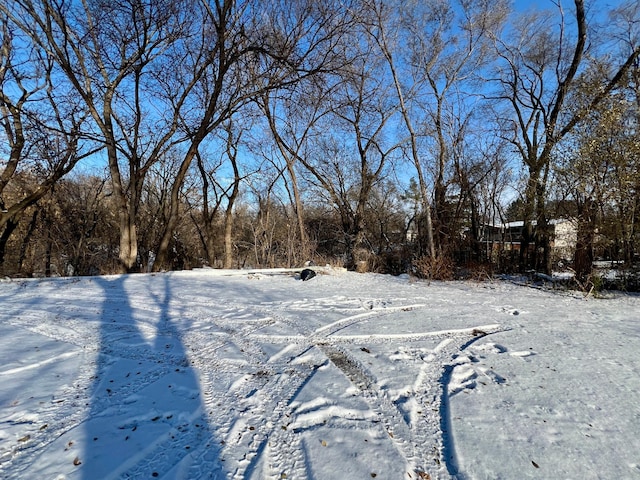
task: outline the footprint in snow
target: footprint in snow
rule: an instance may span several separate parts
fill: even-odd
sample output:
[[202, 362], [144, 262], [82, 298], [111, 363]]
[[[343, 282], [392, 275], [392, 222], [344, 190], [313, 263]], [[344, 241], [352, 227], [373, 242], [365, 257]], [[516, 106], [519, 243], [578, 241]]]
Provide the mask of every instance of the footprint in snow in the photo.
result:
[[529, 357], [536, 355], [537, 353], [532, 350], [524, 350], [526, 351], [521, 351], [509, 352], [509, 355], [520, 358], [526, 361], [530, 361]]
[[508, 380], [480, 362], [483, 357], [482, 353], [488, 353], [501, 354], [507, 352], [507, 348], [498, 344], [490, 343], [486, 343], [478, 346], [474, 346], [473, 350], [478, 356], [470, 355], [472, 354], [461, 355], [455, 359], [455, 364], [448, 383], [448, 390], [449, 396], [453, 396], [463, 391], [467, 393], [471, 390], [475, 389], [479, 383], [483, 385], [494, 384], [502, 385]]
[[502, 345], [496, 343], [489, 342], [478, 345], [474, 345], [471, 349], [475, 352], [481, 353], [500, 354], [505, 353], [509, 350]]
[[507, 347], [496, 343], [489, 342], [479, 345], [475, 345], [469, 349], [471, 350], [482, 358], [484, 358], [483, 354], [500, 354], [507, 353], [511, 356], [521, 358], [526, 361], [530, 361], [529, 357], [536, 355], [538, 353], [531, 349], [522, 351], [509, 351]]
[[474, 389], [476, 386], [476, 379], [478, 375], [472, 365], [460, 365], [455, 367], [451, 375], [448, 385], [448, 391], [450, 397], [462, 391]]

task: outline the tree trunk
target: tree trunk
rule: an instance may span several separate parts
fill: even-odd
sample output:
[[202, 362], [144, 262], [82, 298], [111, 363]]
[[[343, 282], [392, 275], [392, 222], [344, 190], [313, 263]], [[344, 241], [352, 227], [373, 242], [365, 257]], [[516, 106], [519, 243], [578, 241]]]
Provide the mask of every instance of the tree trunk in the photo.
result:
[[311, 253], [311, 249], [309, 244], [304, 221], [303, 206], [298, 185], [295, 169], [295, 162], [297, 157], [299, 157], [299, 149], [287, 144], [278, 131], [274, 117], [272, 114], [268, 94], [263, 94], [263, 106], [271, 131], [281, 155], [285, 161], [288, 174], [291, 181], [291, 188], [293, 192], [294, 202], [293, 206], [295, 211], [297, 222], [297, 229], [299, 234], [302, 253], [305, 257], [310, 257]]
[[4, 226], [4, 230], [0, 236], [0, 272], [4, 273], [4, 264], [5, 260], [6, 248], [9, 238], [18, 226], [18, 222], [10, 218], [6, 222]]
[[46, 241], [45, 258], [45, 277], [51, 277], [51, 273], [52, 273], [51, 269], [52, 249], [52, 240], [50, 236], [48, 236]]
[[298, 187], [297, 178], [292, 160], [287, 157], [287, 168], [291, 181], [291, 187], [293, 191], [294, 201], [294, 206], [296, 217], [301, 249], [301, 253], [304, 258], [310, 259], [312, 253], [304, 221], [303, 205]]
[[434, 240], [432, 212], [428, 196], [428, 191], [426, 181], [425, 181], [418, 151], [418, 138], [413, 125], [408, 109], [405, 102], [403, 91], [392, 55], [387, 45], [384, 30], [385, 29], [381, 29], [382, 40], [379, 44], [388, 63], [391, 72], [403, 119], [409, 133], [411, 148], [412, 160], [417, 174], [421, 197], [422, 214], [424, 215], [425, 222], [427, 250], [431, 258], [435, 260], [436, 254]]
[[585, 285], [589, 278], [592, 272], [593, 256], [593, 240], [594, 234], [587, 222], [580, 221], [577, 236], [576, 248], [574, 256], [574, 267], [576, 280], [582, 285]]
[[184, 183], [185, 178], [192, 161], [196, 154], [200, 144], [204, 137], [204, 133], [199, 131], [199, 136], [194, 139], [181, 164], [179, 169], [174, 178], [174, 182], [171, 189], [170, 200], [170, 209], [166, 224], [160, 241], [157, 250], [156, 257], [153, 268], [154, 271], [159, 271], [168, 267], [168, 248], [172, 237], [179, 219], [179, 202], [180, 192]]
[[232, 208], [228, 207], [225, 213], [224, 238], [224, 268], [229, 269], [233, 267], [233, 245], [232, 241], [233, 221]]
[[235, 161], [233, 162], [235, 175], [233, 190], [228, 200], [228, 204], [225, 213], [225, 225], [224, 242], [225, 248], [224, 252], [225, 256], [224, 263], [224, 268], [232, 268], [233, 264], [233, 245], [232, 241], [233, 223], [234, 220], [233, 215], [233, 210], [234, 204], [239, 192], [239, 188], [240, 178], [238, 169]]
[[125, 206], [124, 212], [120, 212], [119, 224], [120, 236], [120, 242], [119, 261], [123, 271], [126, 273], [132, 273], [138, 271], [137, 260], [138, 251], [137, 240], [137, 231], [134, 218], [129, 213], [127, 208]]
[[205, 246], [207, 259], [209, 266], [214, 267], [216, 262], [215, 247], [215, 234], [213, 226], [210, 222], [205, 227], [207, 232], [205, 242]]
[[475, 200], [471, 191], [469, 191], [470, 198], [471, 214], [471, 239], [472, 243], [471, 247], [472, 251], [472, 260], [477, 261], [482, 260], [481, 244], [480, 239], [480, 226], [481, 222], [477, 204]]
[[593, 266], [593, 243], [595, 236], [596, 225], [595, 224], [595, 216], [597, 209], [595, 202], [588, 201], [580, 205], [576, 246], [574, 257], [574, 268], [576, 280], [582, 285], [585, 286], [591, 275]]
[[18, 272], [21, 273], [26, 256], [27, 248], [32, 236], [36, 229], [37, 225], [38, 215], [39, 211], [36, 209], [34, 212], [28, 228], [27, 233], [24, 238], [21, 246], [18, 260], [17, 269]]
[[537, 180], [539, 173], [534, 170], [530, 169], [529, 173], [529, 177], [525, 191], [522, 234], [521, 235], [519, 257], [520, 271], [524, 272], [534, 267], [534, 256], [531, 255], [530, 246], [534, 241], [534, 226], [533, 226], [536, 196], [536, 190]]
[[446, 187], [441, 177], [438, 177], [434, 190], [435, 204], [435, 214], [436, 226], [435, 230], [436, 234], [436, 242], [437, 250], [441, 256], [444, 250], [448, 249], [449, 229], [450, 216], [446, 202]]
[[542, 180], [538, 182], [536, 191], [537, 199], [537, 215], [539, 224], [543, 235], [541, 241], [542, 258], [539, 269], [547, 275], [552, 275], [553, 269], [552, 241], [554, 241], [553, 226], [549, 224], [549, 220], [547, 216], [547, 189], [550, 166], [550, 159], [544, 159], [544, 171]]

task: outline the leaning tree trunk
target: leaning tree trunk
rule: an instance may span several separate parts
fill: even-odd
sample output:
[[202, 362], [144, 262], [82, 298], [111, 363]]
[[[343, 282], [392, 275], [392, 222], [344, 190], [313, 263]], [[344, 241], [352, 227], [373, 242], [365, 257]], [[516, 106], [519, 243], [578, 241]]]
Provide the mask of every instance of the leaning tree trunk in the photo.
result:
[[39, 210], [36, 209], [33, 214], [26, 234], [22, 242], [19, 254], [17, 265], [17, 272], [22, 273], [23, 266], [26, 258], [27, 253], [27, 249], [30, 243], [32, 237], [36, 229], [38, 221]]
[[179, 219], [179, 201], [180, 193], [193, 158], [196, 156], [198, 148], [204, 137], [204, 133], [200, 131], [193, 141], [182, 162], [175, 176], [170, 195], [170, 209], [167, 221], [161, 238], [158, 246], [156, 256], [153, 267], [153, 271], [158, 271], [168, 268], [168, 253], [169, 245]]
[[17, 227], [19, 223], [10, 218], [6, 222], [4, 228], [0, 237], [0, 273], [4, 273], [4, 265], [6, 252], [6, 248], [8, 241], [10, 237]]

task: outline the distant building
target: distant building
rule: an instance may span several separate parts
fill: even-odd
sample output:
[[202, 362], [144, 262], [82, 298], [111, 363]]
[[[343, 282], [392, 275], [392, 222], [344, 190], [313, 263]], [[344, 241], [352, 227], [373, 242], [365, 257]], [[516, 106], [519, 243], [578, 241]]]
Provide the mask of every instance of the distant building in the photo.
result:
[[[524, 221], [516, 221], [498, 225], [486, 224], [482, 226], [481, 239], [486, 251], [487, 258], [494, 260], [499, 252], [508, 251], [519, 252], [520, 250]], [[559, 260], [572, 261], [576, 247], [577, 235], [577, 225], [575, 220], [561, 219], [555, 219], [548, 222], [551, 229], [551, 239], [552, 255], [554, 262]], [[533, 221], [533, 226], [535, 230], [536, 222]]]

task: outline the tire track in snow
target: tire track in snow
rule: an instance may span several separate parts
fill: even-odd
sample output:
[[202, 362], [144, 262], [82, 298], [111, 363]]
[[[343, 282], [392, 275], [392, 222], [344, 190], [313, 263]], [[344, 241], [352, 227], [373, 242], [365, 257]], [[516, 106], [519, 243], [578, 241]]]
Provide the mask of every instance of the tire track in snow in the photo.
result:
[[240, 422], [236, 410], [227, 411], [224, 415], [217, 414], [216, 430], [224, 437], [221, 457], [235, 459], [239, 467], [233, 472], [227, 472], [227, 478], [240, 479], [251, 478], [256, 475], [260, 465], [274, 478], [307, 478], [308, 467], [301, 448], [299, 435], [287, 427], [293, 420], [294, 414], [291, 404], [319, 367], [327, 363], [326, 355], [316, 348], [319, 341], [331, 334], [383, 311], [359, 313], [313, 331], [286, 317], [260, 307], [253, 310], [265, 319], [265, 324], [253, 330], [256, 331], [270, 323], [282, 323], [298, 334], [283, 341], [291, 347], [275, 362], [266, 361], [259, 342], [270, 343], [270, 335], [252, 335], [252, 331], [246, 331], [241, 335], [231, 333], [231, 343], [240, 346], [244, 356], [255, 366], [262, 365], [263, 369], [257, 372], [270, 379], [265, 382], [256, 382], [247, 377], [227, 393], [222, 395], [212, 390], [210, 396], [205, 394], [207, 407], [214, 404], [223, 405], [234, 402], [240, 406], [247, 404], [258, 405], [258, 412], [247, 407]]
[[[252, 374], [241, 375], [226, 392], [204, 386], [206, 409], [224, 408], [209, 420], [220, 439], [221, 448], [220, 459], [238, 467], [226, 473], [227, 478], [239, 479], [252, 478], [264, 453], [272, 447], [279, 431], [285, 432], [290, 421], [291, 401], [310, 379], [324, 359], [316, 355], [317, 364], [308, 359], [303, 363], [292, 365], [290, 361], [308, 355], [308, 348], [300, 345], [291, 360], [280, 363], [270, 363]], [[280, 466], [276, 465], [271, 468], [278, 471]]]
[[442, 400], [447, 393], [447, 385], [440, 381], [446, 369], [461, 351], [477, 339], [500, 330], [497, 324], [480, 328], [463, 329], [452, 331], [428, 332], [422, 335], [423, 338], [443, 338], [426, 361], [421, 353], [413, 352], [414, 361], [423, 363], [420, 373], [411, 393], [420, 409], [413, 418], [407, 419], [404, 412], [378, 387], [376, 378], [365, 366], [345, 349], [339, 345], [321, 344], [319, 346], [336, 367], [340, 369], [354, 386], [358, 388], [369, 405], [376, 412], [397, 449], [408, 462], [407, 474], [410, 479], [416, 474], [419, 479], [426, 475], [433, 479], [449, 477], [446, 456], [451, 456], [454, 452], [446, 451], [445, 444], [449, 445], [448, 433], [443, 430], [442, 414], [449, 415], [444, 410]]
[[401, 413], [377, 386], [377, 380], [362, 363], [357, 360], [344, 349], [336, 345], [323, 344], [319, 346], [331, 361], [360, 392], [361, 396], [375, 413], [386, 432], [392, 440], [395, 447], [407, 462], [405, 469], [406, 473], [415, 472], [418, 468], [413, 458], [414, 454], [410, 441], [411, 433]]
[[264, 410], [267, 414], [261, 419], [256, 419], [262, 423], [258, 433], [253, 437], [250, 448], [253, 455], [250, 462], [245, 463], [235, 473], [233, 478], [239, 480], [253, 477], [258, 474], [258, 464], [262, 461], [264, 470], [277, 478], [306, 478], [306, 463], [299, 444], [299, 438], [294, 433], [290, 426], [294, 416], [291, 404], [305, 385], [309, 382], [320, 367], [324, 364], [324, 360], [318, 355], [315, 363], [311, 362], [304, 365], [297, 365], [293, 368], [289, 367], [278, 377], [274, 383], [268, 385], [260, 394], [262, 398], [260, 403], [265, 406]]
[[[500, 330], [500, 326], [495, 324], [461, 329], [435, 331], [416, 334], [386, 335], [333, 335], [339, 331], [375, 315], [386, 314], [393, 310], [406, 311], [423, 305], [400, 306], [355, 314], [312, 331], [287, 318], [278, 319], [301, 334], [271, 337], [278, 343], [294, 342], [317, 346], [360, 392], [362, 397], [376, 413], [399, 452], [407, 461], [407, 475], [411, 478], [428, 478], [442, 478], [449, 477], [445, 456], [452, 454], [446, 448], [448, 432], [444, 432], [442, 415], [447, 413], [442, 404], [443, 397], [447, 394], [446, 387], [441, 380], [447, 367], [464, 348], [477, 339]], [[413, 342], [438, 338], [443, 339], [426, 361], [421, 353], [413, 352], [414, 361], [423, 363], [412, 393], [419, 408], [418, 415], [408, 421], [405, 413], [377, 386], [377, 380], [364, 365], [340, 345], [368, 343], [382, 343]], [[289, 445], [298, 445], [293, 437], [279, 443]], [[260, 340], [269, 341], [269, 335], [259, 335]], [[295, 471], [296, 464], [288, 466]]]
[[[259, 343], [250, 337], [253, 333], [275, 322], [271, 317], [265, 317], [257, 321], [250, 321], [226, 318], [211, 320], [208, 324], [219, 328], [215, 335], [201, 332], [186, 333], [183, 338], [184, 345], [189, 351], [190, 364], [200, 372], [202, 407], [208, 414], [204, 421], [210, 426], [212, 440], [188, 454], [189, 459], [183, 459], [189, 466], [181, 466], [185, 471], [185, 478], [194, 478], [207, 471], [211, 478], [228, 478], [239, 479], [250, 478], [270, 440], [288, 421], [291, 401], [325, 360], [316, 355], [317, 365], [308, 359], [300, 361], [301, 357], [309, 355], [309, 347], [304, 344], [295, 345], [294, 349], [287, 352], [288, 360], [272, 362]], [[165, 459], [179, 458], [180, 445], [184, 445], [187, 439], [181, 438], [180, 442], [172, 442], [167, 439], [155, 447], [123, 475], [126, 479], [149, 473], [151, 464], [155, 470], [172, 467]], [[223, 353], [217, 354], [226, 346], [233, 346], [241, 353], [242, 359], [228, 360]], [[217, 442], [218, 454], [212, 455], [212, 442]], [[303, 463], [301, 459], [296, 466], [297, 471], [302, 471]], [[226, 460], [237, 468], [225, 469]], [[230, 384], [228, 389], [219, 389], [223, 384]], [[175, 452], [167, 455], [167, 450]]]
[[[195, 368], [199, 373], [201, 408], [192, 414], [192, 418], [167, 432], [153, 447], [137, 458], [126, 470], [118, 474], [123, 478], [149, 478], [153, 472], [166, 472], [176, 468], [182, 472], [182, 478], [201, 478], [203, 474], [213, 478], [221, 478], [228, 475], [220, 458], [229, 455], [229, 449], [223, 446], [231, 443], [226, 440], [218, 440], [223, 432], [229, 434], [238, 413], [236, 407], [224, 410], [225, 414], [220, 414], [220, 406], [241, 404], [243, 398], [249, 397], [251, 392], [261, 390], [266, 383], [260, 371], [255, 375], [247, 374], [247, 370], [254, 370], [263, 364], [267, 358], [260, 346], [247, 340], [250, 334], [266, 326], [270, 321], [239, 322], [235, 327], [233, 320], [216, 318], [211, 320], [207, 325], [221, 329], [216, 334], [197, 332], [187, 332], [181, 338], [190, 367]], [[230, 344], [235, 346], [241, 351], [246, 364], [229, 362], [217, 352]], [[220, 391], [219, 386], [228, 380], [229, 375], [234, 375], [242, 380], [253, 376], [255, 381], [236, 381], [229, 390]], [[175, 458], [179, 459], [177, 468]]]
[[[203, 411], [195, 413], [192, 422], [207, 421], [211, 429], [208, 439], [196, 429], [171, 430], [179, 436], [179, 442], [160, 441], [121, 473], [124, 479], [153, 471], [174, 468], [175, 458], [181, 458], [185, 472], [209, 472], [211, 478], [256, 478], [265, 472], [272, 478], [278, 478], [284, 473], [290, 478], [308, 478], [309, 467], [300, 444], [302, 435], [286, 425], [295, 422], [296, 414], [291, 404], [320, 367], [330, 360], [358, 390], [387, 432], [396, 448], [407, 464], [407, 473], [426, 472], [433, 478], [444, 477], [443, 431], [441, 422], [443, 387], [441, 380], [444, 369], [469, 340], [474, 329], [464, 329], [401, 335], [338, 335], [342, 330], [376, 316], [416, 308], [423, 305], [389, 306], [383, 303], [381, 309], [369, 301], [360, 311], [313, 330], [279, 311], [291, 306], [256, 306], [236, 305], [243, 317], [233, 317], [234, 304], [224, 305], [228, 315], [204, 318], [209, 324], [220, 328], [217, 332], [187, 331], [181, 336], [186, 352], [185, 356], [172, 358], [164, 352], [142, 351], [137, 347], [116, 346], [109, 349], [109, 355], [156, 362], [162, 358], [168, 368], [185, 360], [200, 373]], [[415, 362], [423, 364], [412, 392], [425, 417], [407, 419], [406, 412], [379, 387], [376, 377], [346, 348], [364, 343], [391, 344], [422, 341], [435, 338], [443, 339], [429, 360], [424, 360], [418, 351], [411, 353]], [[77, 324], [68, 323], [54, 336], [60, 340], [86, 347], [92, 331]], [[113, 341], [126, 340], [140, 325], [113, 324]], [[265, 327], [276, 323], [287, 324], [293, 335], [271, 335], [259, 332]], [[288, 344], [287, 353], [269, 358], [263, 344]], [[238, 358], [228, 359], [220, 350], [227, 345], [233, 345], [239, 351]], [[160, 378], [168, 370], [160, 369], [157, 377], [147, 376], [131, 393]], [[337, 418], [323, 427], [338, 428], [350, 420]], [[493, 333], [489, 327], [476, 327], [486, 333]], [[217, 450], [212, 448], [211, 441], [220, 441]], [[195, 446], [188, 452], [183, 451], [186, 444]], [[225, 471], [225, 460], [234, 467]], [[74, 334], [71, 340], [66, 334], [70, 329]], [[229, 382], [229, 389], [220, 389]], [[246, 321], [257, 316], [260, 320]]]

